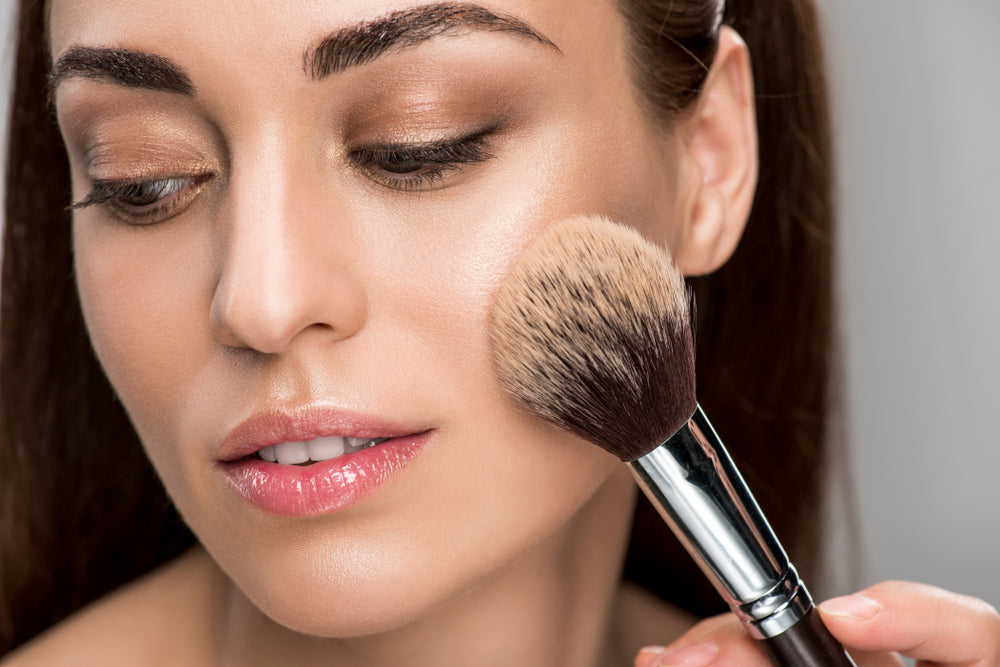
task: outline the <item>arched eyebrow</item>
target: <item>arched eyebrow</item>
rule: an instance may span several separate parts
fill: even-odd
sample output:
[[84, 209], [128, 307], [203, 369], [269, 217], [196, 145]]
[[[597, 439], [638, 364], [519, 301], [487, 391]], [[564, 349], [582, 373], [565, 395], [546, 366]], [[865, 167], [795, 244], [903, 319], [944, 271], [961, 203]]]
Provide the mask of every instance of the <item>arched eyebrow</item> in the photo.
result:
[[315, 80], [320, 80], [330, 75], [371, 61], [391, 50], [407, 48], [446, 34], [459, 34], [476, 31], [509, 33], [530, 40], [559, 52], [559, 48], [550, 40], [521, 19], [510, 15], [497, 14], [481, 6], [467, 3], [439, 3], [419, 6], [393, 12], [383, 17], [342, 29], [324, 38], [317, 46], [306, 51], [303, 58], [304, 70]]
[[119, 84], [129, 87], [170, 92], [190, 96], [195, 95], [195, 88], [186, 72], [166, 57], [140, 51], [125, 49], [74, 46], [67, 50], [53, 66], [48, 77], [48, 87], [50, 96], [62, 81], [74, 77], [82, 77]]

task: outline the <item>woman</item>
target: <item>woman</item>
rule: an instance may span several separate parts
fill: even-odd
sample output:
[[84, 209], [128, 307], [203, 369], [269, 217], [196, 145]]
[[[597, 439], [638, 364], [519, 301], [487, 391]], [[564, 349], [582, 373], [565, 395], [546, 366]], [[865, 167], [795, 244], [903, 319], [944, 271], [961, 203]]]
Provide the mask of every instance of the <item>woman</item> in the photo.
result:
[[[3, 311], [4, 511], [2, 518], [5, 651], [120, 582], [130, 582], [13, 654], [9, 664], [355, 664], [764, 664], [758, 651], [729, 616], [694, 623], [710, 597], [678, 585], [687, 577], [639, 518], [625, 571], [659, 598], [620, 580], [636, 491], [619, 463], [604, 452], [517, 411], [495, 382], [487, 342], [490, 296], [521, 247], [546, 226], [575, 213], [602, 214], [630, 223], [670, 249], [687, 275], [701, 276], [700, 384], [722, 431], [755, 433], [740, 454], [778, 531], [807, 550], [818, 485], [789, 493], [762, 463], [776, 455], [763, 442], [787, 442], [786, 468], [818, 478], [829, 321], [827, 149], [812, 13], [807, 2], [760, 9], [733, 2], [726, 18], [754, 42], [760, 98], [778, 102], [761, 110], [761, 171], [748, 51], [714, 2], [587, 2], [416, 3], [388, 0], [309, 3], [24, 2], [11, 158]], [[895, 649], [945, 664], [997, 664], [1000, 622], [986, 604], [912, 584], [887, 584], [824, 606], [829, 628], [867, 664], [886, 664]], [[137, 439], [197, 543], [192, 545], [144, 466]], [[805, 387], [782, 374], [793, 368], [816, 383]], [[57, 128], [45, 115], [50, 98]]]

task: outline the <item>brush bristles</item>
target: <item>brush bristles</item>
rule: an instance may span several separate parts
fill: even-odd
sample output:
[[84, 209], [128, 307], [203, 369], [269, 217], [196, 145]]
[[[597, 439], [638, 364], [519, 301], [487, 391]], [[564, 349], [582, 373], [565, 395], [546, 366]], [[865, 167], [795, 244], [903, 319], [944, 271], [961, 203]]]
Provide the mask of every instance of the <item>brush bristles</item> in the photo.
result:
[[492, 341], [495, 365], [504, 388], [533, 413], [600, 446], [627, 462], [646, 454], [678, 430], [690, 418], [696, 407], [694, 361], [687, 289], [667, 253], [631, 229], [599, 218], [572, 218], [546, 231], [525, 250], [498, 292], [493, 312]]

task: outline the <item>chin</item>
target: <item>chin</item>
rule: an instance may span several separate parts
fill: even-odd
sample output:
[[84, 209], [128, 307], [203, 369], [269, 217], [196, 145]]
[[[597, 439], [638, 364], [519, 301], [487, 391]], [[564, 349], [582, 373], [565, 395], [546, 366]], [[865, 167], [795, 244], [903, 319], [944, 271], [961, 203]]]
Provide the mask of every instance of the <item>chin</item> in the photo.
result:
[[336, 596], [313, 595], [306, 601], [289, 600], [286, 596], [269, 597], [259, 604], [254, 600], [250, 600], [259, 612], [275, 623], [295, 633], [319, 638], [344, 639], [357, 638], [391, 632], [416, 622], [433, 611], [434, 605], [420, 605], [411, 600], [404, 600], [387, 593], [386, 595]]
[[215, 558], [238, 591], [237, 601], [249, 613], [258, 613], [272, 622], [295, 633], [322, 638], [353, 638], [390, 632], [419, 621], [476, 586], [484, 576], [479, 569], [484, 562], [466, 558], [466, 563], [477, 565], [475, 571], [442, 562], [441, 552], [428, 544], [425, 549], [408, 539], [369, 540], [363, 547], [343, 533], [337, 538], [314, 536], [314, 540], [282, 540], [283, 544], [262, 545], [236, 558], [224, 553]]
[[377, 580], [357, 581], [342, 585], [316, 578], [303, 579], [272, 586], [251, 586], [241, 591], [256, 610], [272, 622], [295, 633], [319, 638], [348, 639], [390, 633], [420, 622], [438, 612], [476, 586], [475, 582], [444, 581], [422, 576], [409, 577], [387, 576]]

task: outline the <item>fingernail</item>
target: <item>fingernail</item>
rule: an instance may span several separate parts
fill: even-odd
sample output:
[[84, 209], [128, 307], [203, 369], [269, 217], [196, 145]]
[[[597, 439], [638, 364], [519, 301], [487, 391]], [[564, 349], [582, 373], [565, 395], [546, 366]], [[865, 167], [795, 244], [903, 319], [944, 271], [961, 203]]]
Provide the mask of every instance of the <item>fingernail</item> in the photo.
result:
[[644, 667], [654, 667], [658, 661], [658, 657], [667, 649], [663, 646], [647, 646], [640, 649], [636, 658], [635, 664]]
[[856, 594], [834, 598], [823, 602], [820, 606], [821, 611], [826, 614], [848, 617], [857, 620], [869, 620], [882, 610], [881, 603], [863, 594]]
[[687, 646], [668, 652], [661, 657], [657, 667], [703, 667], [712, 663], [719, 652], [718, 645], [707, 643], [700, 643]]

